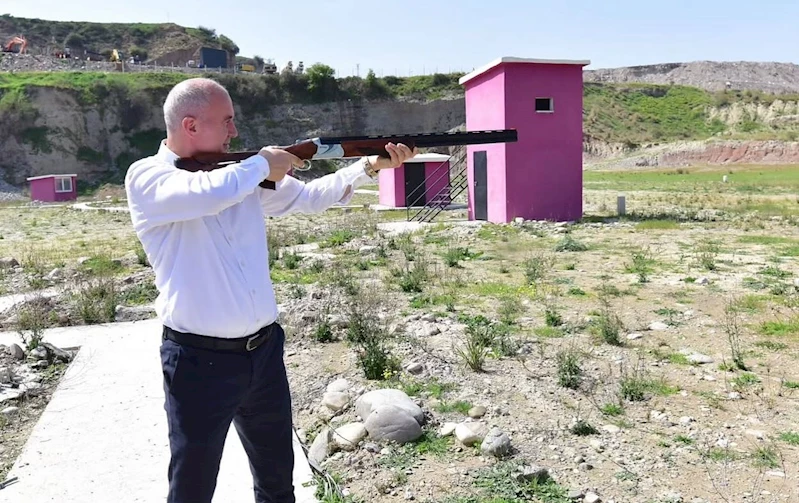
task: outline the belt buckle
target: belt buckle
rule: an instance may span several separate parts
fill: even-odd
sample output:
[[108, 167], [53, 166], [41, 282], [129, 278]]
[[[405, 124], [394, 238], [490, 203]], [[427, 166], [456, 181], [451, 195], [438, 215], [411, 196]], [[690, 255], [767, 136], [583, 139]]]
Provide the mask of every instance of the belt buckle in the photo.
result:
[[251, 346], [251, 343], [260, 336], [260, 333], [248, 338], [245, 348], [247, 352], [252, 351], [258, 347], [259, 346]]

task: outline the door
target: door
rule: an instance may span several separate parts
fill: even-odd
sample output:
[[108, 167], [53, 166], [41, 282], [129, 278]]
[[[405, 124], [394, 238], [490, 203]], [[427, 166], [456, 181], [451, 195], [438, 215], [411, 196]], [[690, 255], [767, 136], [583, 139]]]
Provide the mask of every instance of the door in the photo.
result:
[[404, 165], [405, 183], [405, 201], [407, 207], [416, 206], [424, 206], [426, 202], [425, 173], [425, 163], [407, 163]]
[[474, 183], [474, 216], [475, 220], [487, 220], [487, 160], [486, 151], [476, 151], [473, 155]]

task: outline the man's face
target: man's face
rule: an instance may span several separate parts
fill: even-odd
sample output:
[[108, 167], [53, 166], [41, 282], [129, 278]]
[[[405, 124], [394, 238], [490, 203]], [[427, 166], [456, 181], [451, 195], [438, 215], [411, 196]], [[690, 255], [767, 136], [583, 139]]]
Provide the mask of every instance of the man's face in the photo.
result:
[[231, 99], [225, 93], [215, 93], [208, 108], [195, 119], [195, 130], [193, 134], [193, 142], [196, 150], [202, 152], [229, 152], [231, 138], [239, 136], [234, 121], [234, 111]]

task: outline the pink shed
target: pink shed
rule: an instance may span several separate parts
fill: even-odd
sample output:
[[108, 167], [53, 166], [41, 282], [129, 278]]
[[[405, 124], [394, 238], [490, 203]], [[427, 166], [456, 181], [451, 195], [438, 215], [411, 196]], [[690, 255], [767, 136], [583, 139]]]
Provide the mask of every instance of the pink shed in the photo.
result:
[[61, 174], [57, 175], [53, 174], [27, 178], [27, 180], [30, 184], [30, 192], [31, 200], [47, 202], [55, 202], [73, 200], [77, 199], [76, 174]]
[[529, 59], [503, 57], [462, 77], [459, 83], [465, 86], [466, 128], [470, 130], [517, 129], [519, 141], [512, 143], [467, 146], [467, 167], [470, 220], [485, 220], [496, 223], [507, 223], [518, 217], [530, 220], [570, 221], [582, 218], [582, 156], [583, 124], [582, 119], [583, 85], [582, 68], [591, 61]]

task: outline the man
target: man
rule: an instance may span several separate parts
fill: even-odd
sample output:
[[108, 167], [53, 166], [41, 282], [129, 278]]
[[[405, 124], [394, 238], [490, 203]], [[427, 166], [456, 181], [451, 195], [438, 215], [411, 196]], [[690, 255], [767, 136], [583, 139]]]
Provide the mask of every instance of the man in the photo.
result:
[[[276, 321], [278, 314], [270, 276], [264, 215], [275, 216], [297, 212], [320, 212], [339, 202], [348, 203], [355, 188], [373, 179], [378, 170], [396, 167], [417, 153], [402, 145], [387, 145], [391, 158], [366, 157], [346, 168], [307, 183], [286, 175], [290, 169], [304, 164], [296, 155], [270, 146], [242, 162], [209, 172], [190, 172], [174, 167], [174, 160], [201, 152], [225, 152], [236, 135], [233, 104], [226, 90], [213, 80], [196, 78], [176, 84], [163, 104], [167, 135], [156, 155], [132, 163], [126, 175], [125, 185], [133, 227], [155, 272], [157, 314], [163, 323], [163, 341], [160, 349], [171, 455], [168, 471], [168, 503], [211, 503], [226, 435], [233, 422], [250, 461], [256, 503], [294, 502], [291, 399], [283, 359], [284, 333]], [[265, 179], [276, 182], [276, 190], [263, 189], [257, 185]]]

